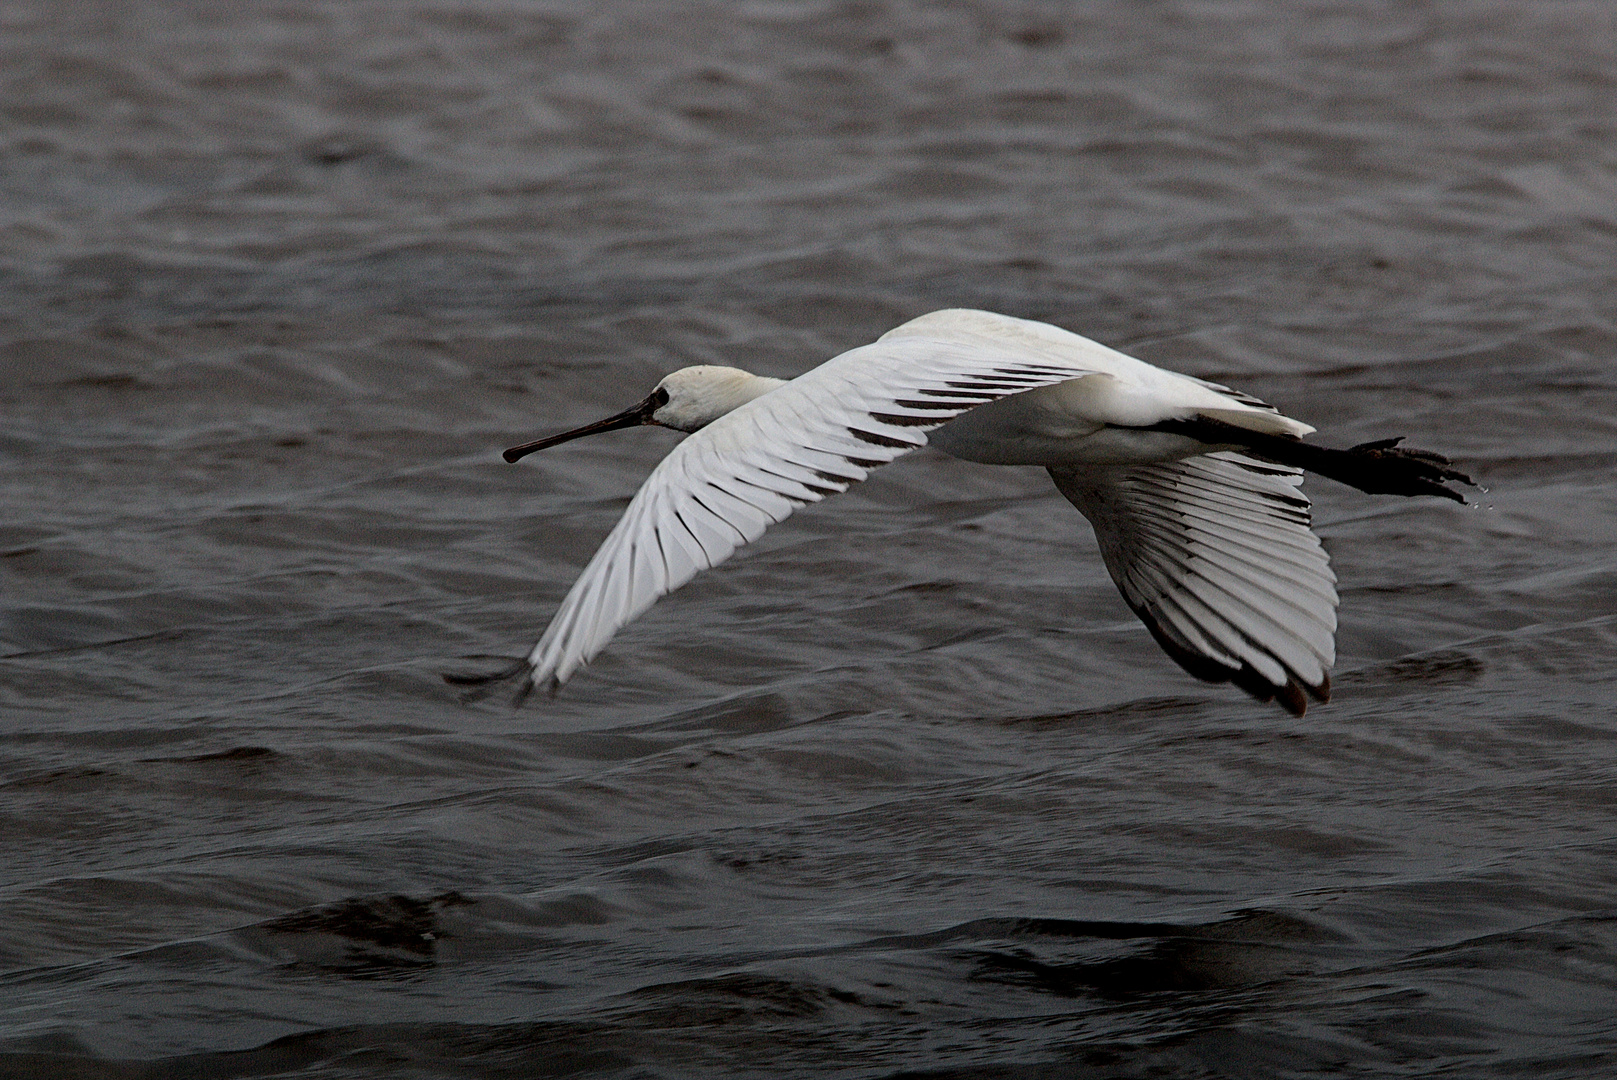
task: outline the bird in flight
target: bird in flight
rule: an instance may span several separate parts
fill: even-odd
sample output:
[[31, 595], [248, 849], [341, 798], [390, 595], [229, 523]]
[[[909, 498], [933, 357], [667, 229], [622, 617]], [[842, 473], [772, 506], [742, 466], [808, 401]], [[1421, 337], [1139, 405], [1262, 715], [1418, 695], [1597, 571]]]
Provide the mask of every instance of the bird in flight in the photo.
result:
[[605, 420], [506, 450], [507, 462], [580, 437], [630, 426], [657, 425], [691, 433], [656, 466], [581, 574], [530, 655], [513, 669], [490, 676], [446, 675], [454, 683], [484, 682], [521, 673], [523, 696], [537, 684], [554, 691], [653, 603], [804, 506], [845, 491], [877, 468], [927, 444], [968, 462], [1045, 466], [1058, 489], [1092, 524], [1105, 565], [1125, 600], [1169, 657], [1201, 681], [1229, 682], [1300, 717], [1309, 699], [1329, 700], [1338, 599], [1327, 554], [1310, 527], [1309, 501], [1299, 490], [1306, 469], [1372, 494], [1433, 495], [1466, 502], [1447, 482], [1472, 483], [1440, 454], [1400, 447], [1394, 438], [1337, 450], [1302, 441], [1314, 429], [1239, 391], [1151, 365], [1053, 325], [977, 310], [947, 309], [916, 318], [789, 381], [720, 366], [690, 366], [667, 375], [643, 401]]

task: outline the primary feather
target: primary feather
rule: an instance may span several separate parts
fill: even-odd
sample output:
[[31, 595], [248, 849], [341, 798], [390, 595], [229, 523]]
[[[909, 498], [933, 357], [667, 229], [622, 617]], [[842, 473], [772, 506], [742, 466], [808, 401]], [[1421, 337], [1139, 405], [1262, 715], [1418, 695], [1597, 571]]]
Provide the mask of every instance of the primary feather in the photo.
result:
[[1011, 350], [927, 338], [909, 337], [881, 341], [849, 351], [712, 421], [681, 443], [654, 469], [562, 603], [561, 608], [529, 657], [535, 683], [559, 685], [602, 649], [617, 630], [702, 570], [716, 565], [799, 507], [846, 490], [874, 469], [927, 444], [927, 433], [975, 406], [1014, 394], [1095, 373], [1089, 367], [1042, 358], [1029, 362]]

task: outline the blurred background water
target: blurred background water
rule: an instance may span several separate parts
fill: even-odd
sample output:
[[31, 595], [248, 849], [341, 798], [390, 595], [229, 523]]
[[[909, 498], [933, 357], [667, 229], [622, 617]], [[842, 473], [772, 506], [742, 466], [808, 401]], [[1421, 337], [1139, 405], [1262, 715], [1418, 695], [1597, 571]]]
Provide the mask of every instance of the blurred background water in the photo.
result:
[[[0, 4], [0, 1073], [16, 1077], [1341, 1076], [1587, 1077], [1617, 1073], [1617, 689], [1613, 465], [1617, 460], [1617, 10], [1603, 0], [959, 2], [124, 2]], [[1087, 527], [1038, 471], [970, 467], [924, 452], [808, 512], [652, 609], [554, 701], [464, 703], [439, 676], [522, 653], [673, 433], [630, 430], [504, 466], [501, 447], [621, 409], [673, 367], [713, 361], [789, 377], [928, 309], [973, 305], [1053, 321], [1145, 358], [1269, 398], [1337, 445], [1396, 434], [1449, 454], [1491, 489], [1477, 510], [1308, 485], [1343, 588], [1336, 700], [1300, 719], [1188, 678], [1156, 650], [1108, 582]]]

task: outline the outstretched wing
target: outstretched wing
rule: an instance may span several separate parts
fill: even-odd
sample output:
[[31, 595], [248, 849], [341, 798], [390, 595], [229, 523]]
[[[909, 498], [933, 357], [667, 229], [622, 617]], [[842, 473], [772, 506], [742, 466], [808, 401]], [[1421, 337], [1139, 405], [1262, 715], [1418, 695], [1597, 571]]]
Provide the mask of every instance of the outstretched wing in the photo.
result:
[[847, 490], [874, 469], [926, 444], [926, 433], [976, 406], [1009, 395], [1095, 373], [1095, 369], [1043, 356], [1030, 363], [1022, 350], [900, 336], [851, 350], [720, 418], [684, 440], [654, 469], [581, 575], [529, 657], [532, 681], [554, 689], [597, 654], [619, 629], [703, 569], [715, 566], [799, 507]]
[[1108, 570], [1126, 600], [1170, 657], [1194, 676], [1212, 682], [1231, 681], [1260, 700], [1276, 699], [1296, 716], [1306, 711], [1305, 690], [1321, 701], [1328, 699], [1338, 599], [1326, 552], [1310, 528], [1309, 501], [1301, 494], [1302, 470], [1258, 461], [1233, 452], [1218, 452], [1171, 462], [1103, 471], [1050, 470], [1058, 488], [1092, 522]]

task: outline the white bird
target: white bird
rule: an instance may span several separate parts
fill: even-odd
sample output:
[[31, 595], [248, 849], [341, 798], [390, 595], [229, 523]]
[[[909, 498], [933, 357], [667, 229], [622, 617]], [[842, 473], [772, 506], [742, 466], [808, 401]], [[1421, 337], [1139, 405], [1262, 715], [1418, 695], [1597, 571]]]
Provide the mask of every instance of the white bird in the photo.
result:
[[[1197, 679], [1228, 682], [1301, 716], [1308, 695], [1328, 701], [1338, 600], [1327, 554], [1310, 528], [1309, 502], [1299, 490], [1305, 468], [1372, 493], [1440, 495], [1465, 502], [1445, 481], [1471, 482], [1439, 454], [1396, 448], [1397, 438], [1337, 451], [1299, 441], [1315, 429], [1246, 394], [1146, 363], [1053, 325], [981, 311], [953, 309], [922, 315], [787, 382], [715, 365], [673, 371], [641, 403], [602, 421], [505, 451], [506, 461], [589, 434], [649, 423], [692, 433], [653, 470], [578, 579], [529, 657], [508, 674], [523, 673], [523, 694], [538, 683], [555, 690], [602, 649], [619, 629], [703, 569], [715, 566], [799, 507], [847, 490], [875, 468], [928, 444], [969, 462], [1046, 466], [1059, 489], [1092, 524], [1106, 565], [1124, 598], [1167, 654]], [[446, 676], [455, 682], [489, 681], [497, 676]]]

